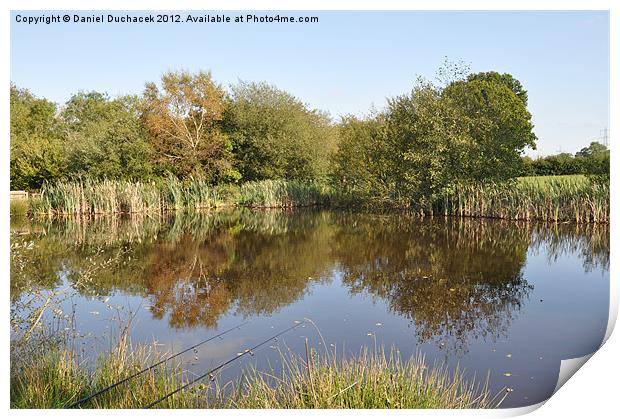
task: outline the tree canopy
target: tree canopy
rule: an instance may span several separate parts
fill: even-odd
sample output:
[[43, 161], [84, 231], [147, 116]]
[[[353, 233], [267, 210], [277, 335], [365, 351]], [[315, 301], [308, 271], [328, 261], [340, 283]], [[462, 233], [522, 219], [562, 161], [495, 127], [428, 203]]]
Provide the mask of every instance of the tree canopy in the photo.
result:
[[608, 147], [598, 142], [594, 141], [588, 146], [583, 148], [574, 154], [564, 152], [543, 157], [540, 157], [534, 160], [528, 157], [523, 158], [524, 165], [521, 175], [527, 176], [564, 175], [584, 174], [587, 175], [608, 175], [610, 168], [610, 153]]
[[63, 174], [64, 166], [60, 126], [56, 118], [57, 108], [55, 104], [47, 100], [37, 98], [25, 89], [20, 89], [11, 83], [10, 92], [10, 173], [12, 189], [35, 189], [40, 188], [44, 181], [57, 179]]
[[[371, 122], [346, 118], [341, 125], [341, 144], [335, 159], [341, 185], [351, 190], [361, 183], [366, 184], [365, 189], [383, 190], [390, 197], [405, 196], [418, 202], [434, 198], [458, 182], [504, 181], [520, 175], [523, 163], [521, 157], [525, 148], [537, 146], [530, 114], [526, 107], [527, 94], [519, 82], [509, 75], [490, 72], [452, 79], [445, 87], [420, 79], [409, 93], [388, 99], [387, 108]], [[358, 174], [357, 179], [352, 179], [352, 174]]]
[[222, 133], [221, 126], [225, 105], [223, 89], [213, 81], [210, 73], [200, 72], [193, 74], [185, 71], [165, 73], [161, 78], [161, 88], [154, 83], [147, 83], [144, 93], [144, 111], [141, 119], [148, 134], [148, 139], [156, 154], [156, 163], [160, 165], [160, 171], [169, 171], [181, 177], [192, 175], [204, 176], [209, 181], [216, 182], [238, 178], [238, 174], [234, 171], [232, 163], [232, 146], [227, 136]]
[[81, 92], [72, 96], [61, 113], [66, 139], [65, 145], [68, 171], [74, 175], [101, 178], [116, 178], [143, 179], [149, 177], [152, 171], [152, 147], [146, 142], [145, 133], [139, 121], [140, 116], [141, 102], [137, 96], [124, 96], [111, 100], [107, 95], [96, 92]]
[[230, 100], [225, 119], [226, 131], [232, 140], [237, 166], [243, 180], [314, 178], [326, 177], [329, 171], [328, 162], [330, 154], [335, 145], [334, 131], [326, 114], [309, 108], [290, 94], [266, 83], [241, 82], [231, 87]]
[[432, 201], [462, 182], [503, 182], [518, 176], [537, 174], [609, 174], [609, 149], [595, 141], [575, 154], [560, 154], [534, 160], [522, 155], [527, 148], [535, 149], [537, 140], [528, 108], [528, 92], [514, 76], [491, 71], [470, 74], [463, 64], [447, 62], [439, 71], [439, 84], [419, 78], [407, 93], [388, 98], [386, 107], [363, 117], [347, 115], [334, 124], [329, 115], [306, 104], [292, 94], [265, 82], [239, 82], [226, 88], [216, 83], [209, 72], [174, 71], [163, 74], [160, 81], [146, 83], [143, 94], [110, 98], [106, 93], [82, 91], [76, 93], [62, 106], [37, 97], [11, 84], [11, 187], [15, 189], [39, 189], [45, 181], [85, 177], [148, 180], [172, 173], [182, 180], [198, 176], [210, 185], [268, 179], [319, 179], [349, 194], [384, 200], [399, 199], [422, 203]]

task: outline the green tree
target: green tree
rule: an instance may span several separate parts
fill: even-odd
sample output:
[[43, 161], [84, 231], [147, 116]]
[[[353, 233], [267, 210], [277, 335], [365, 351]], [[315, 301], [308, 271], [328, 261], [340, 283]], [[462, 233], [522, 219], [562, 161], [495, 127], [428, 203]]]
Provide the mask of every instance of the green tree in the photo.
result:
[[581, 172], [582, 168], [579, 163], [572, 154], [568, 153], [559, 153], [559, 154], [548, 156], [544, 158], [547, 167], [548, 175], [569, 175], [576, 174]]
[[567, 153], [560, 153], [537, 158], [533, 163], [533, 170], [535, 175], [547, 176], [548, 175], [570, 175], [575, 174], [598, 175], [609, 175], [610, 156], [609, 149], [604, 145], [597, 142], [591, 142], [589, 146], [583, 148], [574, 155]]
[[143, 124], [148, 134], [148, 139], [155, 152], [156, 161], [160, 166], [160, 171], [169, 171], [182, 178], [192, 175], [199, 175], [214, 183], [239, 179], [239, 174], [232, 167], [232, 144], [221, 128], [225, 105], [223, 89], [213, 81], [210, 73], [202, 72], [194, 74], [185, 71], [165, 73], [161, 79], [161, 89], [154, 83], [147, 83], [144, 93], [145, 108], [142, 117]]
[[589, 157], [593, 156], [609, 154], [609, 149], [604, 145], [598, 142], [594, 141], [588, 146], [583, 148], [574, 155], [577, 157]]
[[429, 203], [432, 198], [457, 181], [465, 179], [470, 173], [468, 156], [473, 142], [468, 129], [473, 122], [451, 102], [443, 98], [441, 89], [420, 79], [413, 90], [408, 94], [389, 99], [386, 114], [386, 137], [387, 143], [384, 170], [391, 174], [393, 193], [399, 196], [403, 195], [422, 205]]
[[450, 81], [444, 88], [420, 79], [410, 93], [388, 99], [388, 105], [382, 116], [383, 128], [379, 129], [369, 121], [345, 120], [340, 129], [340, 145], [336, 160], [337, 174], [351, 189], [363, 184], [362, 191], [374, 188], [375, 192], [389, 198], [404, 198], [422, 206], [429, 204], [458, 182], [505, 181], [523, 174], [522, 154], [526, 147], [535, 148], [536, 137], [532, 131], [531, 115], [526, 108], [527, 96], [520, 83], [510, 76], [496, 73], [482, 73], [465, 77], [457, 65], [447, 69], [458, 77], [447, 77]]
[[62, 142], [56, 114], [57, 110], [56, 105], [48, 100], [36, 98], [28, 90], [19, 88], [11, 83], [10, 89], [10, 173], [12, 189], [39, 189], [44, 181], [58, 179], [63, 175], [65, 166], [62, 151]]
[[534, 160], [531, 157], [527, 156], [523, 156], [522, 159], [522, 167], [521, 171], [520, 176], [532, 176], [536, 175], [534, 164]]
[[467, 81], [472, 81], [477, 80], [490, 82], [504, 85], [514, 92], [517, 97], [523, 102], [524, 106], [527, 106], [528, 102], [528, 94], [519, 80], [515, 79], [511, 74], [505, 73], [500, 73], [493, 71], [486, 72], [483, 72], [472, 74], [467, 77]]
[[580, 162], [582, 169], [582, 173], [593, 175], [609, 175], [610, 171], [610, 150], [604, 145], [597, 142], [591, 142], [589, 146], [583, 148], [575, 155], [577, 160]]
[[350, 193], [368, 197], [379, 197], [388, 195], [391, 191], [392, 178], [385, 169], [388, 164], [387, 158], [389, 154], [386, 149], [387, 145], [385, 131], [386, 126], [384, 114], [375, 114], [363, 119], [352, 116], [344, 117], [338, 126], [338, 136], [339, 140], [337, 152], [333, 155], [334, 178], [340, 188]]
[[96, 92], [81, 92], [71, 97], [62, 112], [66, 138], [66, 149], [68, 169], [71, 175], [78, 176], [86, 175], [95, 177], [143, 179], [148, 178], [152, 170], [151, 163], [152, 153], [150, 145], [146, 142], [145, 135], [140, 123], [140, 99], [135, 96], [125, 96], [113, 99], [104, 94]]
[[467, 81], [458, 81], [451, 84], [442, 92], [442, 96], [451, 102], [451, 106], [466, 116], [463, 121], [469, 121], [468, 131], [472, 141], [471, 146], [467, 153], [469, 180], [505, 180], [518, 176], [522, 168], [521, 156], [526, 147], [536, 149], [536, 138], [531, 120], [531, 115], [526, 106], [527, 94], [522, 88], [520, 83], [509, 75], [497, 75], [497, 73], [480, 73], [468, 77]]
[[335, 146], [334, 130], [327, 115], [316, 110], [312, 110], [290, 94], [266, 83], [241, 82], [231, 88], [230, 101], [225, 114], [225, 128], [233, 141], [236, 164], [244, 180], [252, 180], [286, 178], [319, 178], [327, 175], [329, 157]]

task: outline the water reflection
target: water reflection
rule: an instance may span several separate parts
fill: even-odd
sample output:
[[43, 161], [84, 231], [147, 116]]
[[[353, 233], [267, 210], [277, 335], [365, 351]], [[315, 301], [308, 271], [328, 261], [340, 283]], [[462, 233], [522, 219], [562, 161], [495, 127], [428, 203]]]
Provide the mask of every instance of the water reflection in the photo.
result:
[[37, 223], [21, 220], [12, 222], [11, 297], [13, 302], [33, 288], [52, 289], [67, 279], [81, 295], [100, 296], [119, 292], [147, 299], [153, 319], [166, 319], [171, 328], [217, 327], [218, 319], [230, 313], [246, 316], [269, 315], [304, 298], [313, 284], [332, 281], [340, 275], [350, 294], [366, 294], [385, 302], [394, 314], [408, 319], [417, 340], [460, 352], [474, 339], [503, 336], [530, 294], [532, 286], [523, 276], [528, 251], [544, 251], [551, 260], [567, 252], [578, 255], [586, 271], [609, 268], [609, 238], [606, 226], [549, 226], [478, 220], [425, 220], [404, 216], [383, 216], [313, 211], [270, 211], [257, 213], [245, 210], [157, 218], [143, 217], [127, 219], [108, 218]]
[[[492, 223], [468, 220], [443, 222], [413, 223], [407, 219], [398, 223], [368, 218], [355, 221], [357, 228], [353, 231], [342, 227], [335, 241], [338, 245], [337, 254], [345, 272], [345, 281], [354, 293], [364, 291], [387, 300], [393, 311], [410, 319], [414, 323], [419, 342], [437, 338], [438, 344], [457, 349], [464, 349], [468, 338], [478, 338], [491, 334], [497, 336], [505, 332], [510, 321], [520, 308], [531, 287], [521, 274], [529, 242], [527, 232], [512, 224]], [[344, 220], [344, 227], [351, 221]]]

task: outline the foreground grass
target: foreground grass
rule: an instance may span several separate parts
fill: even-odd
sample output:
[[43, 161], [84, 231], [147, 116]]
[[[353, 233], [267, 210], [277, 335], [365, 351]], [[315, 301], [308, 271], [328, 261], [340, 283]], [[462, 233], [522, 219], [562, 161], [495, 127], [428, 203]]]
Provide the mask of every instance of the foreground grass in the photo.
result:
[[438, 365], [429, 368], [422, 357], [415, 357], [403, 362], [394, 350], [389, 356], [382, 352], [375, 354], [365, 349], [358, 357], [338, 359], [333, 354], [320, 357], [311, 349], [305, 357], [290, 354], [284, 358], [284, 370], [280, 376], [251, 369], [233, 391], [233, 397], [216, 401], [215, 405], [219, 407], [254, 408], [477, 408], [497, 408], [501, 401], [500, 397], [491, 397], [487, 387], [465, 379], [458, 368], [451, 376], [446, 367]]
[[[11, 375], [10, 402], [11, 408], [66, 408], [75, 402], [95, 392], [121, 380], [157, 361], [160, 357], [145, 347], [133, 347], [120, 345], [113, 351], [99, 357], [94, 370], [90, 370], [79, 358], [77, 354], [59, 345], [44, 345], [45, 349], [34, 348], [24, 353], [11, 352]], [[83, 405], [86, 408], [138, 408], [147, 404], [166, 392], [170, 392], [182, 384], [179, 373], [181, 369], [177, 366], [165, 367], [146, 373], [139, 379], [131, 380]], [[191, 393], [181, 393], [174, 398], [165, 402], [161, 407], [178, 408], [195, 407], [195, 395]]]
[[[420, 356], [403, 362], [394, 351], [389, 357], [385, 353], [373, 354], [363, 350], [359, 356], [346, 359], [336, 359], [335, 353], [318, 356], [316, 351], [309, 349], [307, 355], [282, 354], [283, 369], [280, 373], [259, 371], [250, 366], [238, 380], [221, 385], [216, 377], [212, 383], [196, 384], [189, 389], [178, 393], [159, 404], [158, 408], [490, 408], [498, 406], [502, 399], [490, 397], [487, 387], [465, 379], [459, 370], [450, 375], [446, 368], [439, 366], [428, 368]], [[157, 358], [143, 347], [131, 350], [117, 350], [100, 359], [94, 371], [88, 372], [71, 351], [57, 348], [11, 364], [11, 408], [62, 408], [151, 364]], [[161, 369], [155, 369], [84, 404], [83, 408], [138, 408], [144, 406], [185, 382], [179, 365]]]

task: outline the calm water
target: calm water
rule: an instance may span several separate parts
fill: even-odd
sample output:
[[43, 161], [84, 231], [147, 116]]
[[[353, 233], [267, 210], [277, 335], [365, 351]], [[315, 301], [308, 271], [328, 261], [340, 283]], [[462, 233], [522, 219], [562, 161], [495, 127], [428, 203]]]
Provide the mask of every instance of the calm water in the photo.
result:
[[[361, 215], [326, 211], [264, 212], [237, 211], [161, 218], [116, 219], [104, 218], [87, 222], [61, 221], [46, 223], [12, 220], [12, 260], [11, 297], [14, 308], [28, 300], [33, 289], [65, 290], [61, 295], [62, 312], [73, 320], [80, 337], [74, 343], [85, 355], [108, 349], [122, 322], [133, 316], [131, 338], [134, 343], [156, 341], [160, 350], [180, 350], [249, 319], [246, 325], [206, 345], [182, 359], [187, 371], [199, 374], [304, 318], [312, 319], [330, 348], [346, 354], [357, 353], [362, 346], [397, 348], [404, 359], [421, 351], [429, 363], [443, 362], [452, 368], [459, 364], [471, 376], [488, 377], [493, 391], [511, 387], [503, 407], [525, 406], [548, 398], [555, 386], [561, 360], [582, 356], [598, 349], [607, 325], [609, 298], [609, 238], [606, 226], [540, 225], [484, 220], [425, 220], [399, 215]], [[323, 347], [314, 326], [305, 324], [250, 356], [245, 356], [224, 371], [223, 379], [234, 378], [247, 363], [278, 368], [278, 347], [301, 351], [307, 338], [313, 347]], [[59, 324], [50, 312], [45, 321]]]

